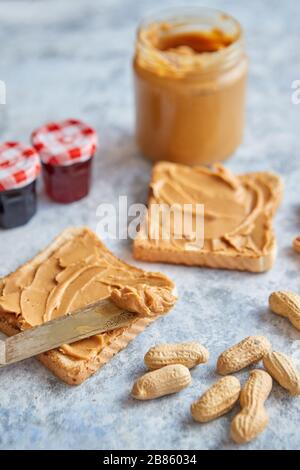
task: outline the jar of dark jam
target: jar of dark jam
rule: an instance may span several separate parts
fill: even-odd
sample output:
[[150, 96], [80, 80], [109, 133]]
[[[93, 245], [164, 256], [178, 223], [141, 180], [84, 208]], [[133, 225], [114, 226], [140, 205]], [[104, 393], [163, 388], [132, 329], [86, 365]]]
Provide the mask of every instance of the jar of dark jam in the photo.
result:
[[93, 157], [96, 151], [98, 143], [96, 131], [91, 127], [81, 121], [73, 119], [69, 119], [61, 122], [55, 122], [49, 123], [39, 128], [32, 133], [32, 144], [39, 153], [42, 163], [42, 172], [46, 192], [50, 198], [56, 202], [63, 203], [69, 203], [77, 201], [84, 197], [89, 193], [91, 180]]
[[17, 142], [6, 142], [0, 145], [0, 227], [6, 229], [17, 227], [26, 224], [36, 212], [37, 205], [36, 188], [36, 180], [41, 170], [40, 160], [36, 150]]

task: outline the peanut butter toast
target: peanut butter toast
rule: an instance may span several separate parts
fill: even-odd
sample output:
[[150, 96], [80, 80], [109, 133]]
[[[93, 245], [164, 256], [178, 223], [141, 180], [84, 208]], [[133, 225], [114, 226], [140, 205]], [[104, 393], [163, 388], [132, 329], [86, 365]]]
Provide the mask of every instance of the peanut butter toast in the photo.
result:
[[[221, 165], [216, 165], [210, 169], [205, 167], [190, 167], [183, 165], [165, 162], [160, 162], [154, 166], [151, 182], [147, 216], [134, 242], [133, 252], [136, 259], [152, 262], [159, 262], [258, 272], [266, 271], [272, 267], [276, 254], [276, 241], [272, 225], [272, 219], [281, 201], [283, 190], [283, 185], [280, 177], [270, 172], [262, 172], [250, 173], [237, 176]], [[182, 208], [186, 204], [192, 205], [193, 212], [197, 204], [203, 204], [203, 226], [204, 232], [202, 238], [196, 237], [195, 223], [196, 215], [192, 212], [191, 229], [184, 227], [179, 237], [174, 214], [168, 235], [164, 229], [162, 219], [152, 209], [159, 206], [176, 207]]]
[[107, 362], [126, 345], [159, 315], [166, 313], [175, 304], [175, 297], [171, 294], [174, 286], [171, 280], [161, 273], [147, 272], [127, 264], [115, 257], [90, 229], [83, 227], [66, 229], [44, 250], [14, 272], [0, 280], [0, 330], [8, 335], [13, 335], [23, 330], [53, 319], [97, 301], [111, 296], [121, 306], [139, 313], [130, 326], [117, 329], [82, 340], [39, 355], [38, 359], [58, 377], [69, 384], [80, 384]]

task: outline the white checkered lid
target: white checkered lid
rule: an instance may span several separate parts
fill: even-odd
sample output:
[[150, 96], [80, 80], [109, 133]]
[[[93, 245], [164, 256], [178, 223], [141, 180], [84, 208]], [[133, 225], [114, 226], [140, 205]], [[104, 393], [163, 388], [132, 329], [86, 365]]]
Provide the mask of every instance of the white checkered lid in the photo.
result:
[[98, 144], [98, 138], [95, 129], [83, 122], [75, 119], [68, 119], [60, 122], [50, 122], [35, 130], [32, 134], [32, 144], [40, 155], [42, 162], [48, 164], [66, 166], [85, 161], [89, 159], [95, 154]]
[[35, 149], [33, 148], [18, 142], [6, 142], [1, 144], [0, 145], [0, 192], [7, 190], [16, 189], [26, 186], [35, 180], [40, 173], [41, 167], [39, 156]]

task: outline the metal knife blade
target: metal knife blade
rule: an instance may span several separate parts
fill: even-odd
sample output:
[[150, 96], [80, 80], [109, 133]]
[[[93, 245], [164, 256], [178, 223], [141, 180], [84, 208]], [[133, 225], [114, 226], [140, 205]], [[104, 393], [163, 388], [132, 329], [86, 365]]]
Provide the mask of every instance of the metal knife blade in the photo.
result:
[[64, 344], [69, 344], [94, 335], [128, 325], [137, 317], [137, 313], [132, 313], [119, 308], [108, 299], [104, 299], [67, 315], [21, 332], [0, 342], [0, 367], [17, 362], [22, 360], [56, 348]]

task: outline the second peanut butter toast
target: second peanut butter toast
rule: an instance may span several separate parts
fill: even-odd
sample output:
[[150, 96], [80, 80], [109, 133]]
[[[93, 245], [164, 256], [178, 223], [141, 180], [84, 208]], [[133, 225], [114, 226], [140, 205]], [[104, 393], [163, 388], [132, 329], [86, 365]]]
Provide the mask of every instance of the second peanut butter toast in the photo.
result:
[[[151, 182], [147, 218], [134, 242], [134, 255], [136, 259], [152, 262], [161, 262], [257, 272], [262, 272], [271, 268], [276, 255], [276, 241], [272, 225], [272, 219], [281, 201], [283, 190], [283, 186], [280, 177], [270, 172], [249, 173], [237, 176], [221, 165], [216, 165], [211, 169], [204, 167], [193, 167], [160, 161], [154, 167]], [[194, 212], [192, 214], [191, 232], [186, 226], [180, 235], [174, 213], [185, 205], [189, 205], [193, 208], [187, 210], [193, 211], [197, 204], [204, 206], [203, 223], [204, 235], [201, 239], [197, 239], [193, 230], [195, 223]], [[164, 228], [162, 218], [152, 209], [159, 206], [174, 207], [173, 219], [174, 223], [169, 225], [169, 234]]]

